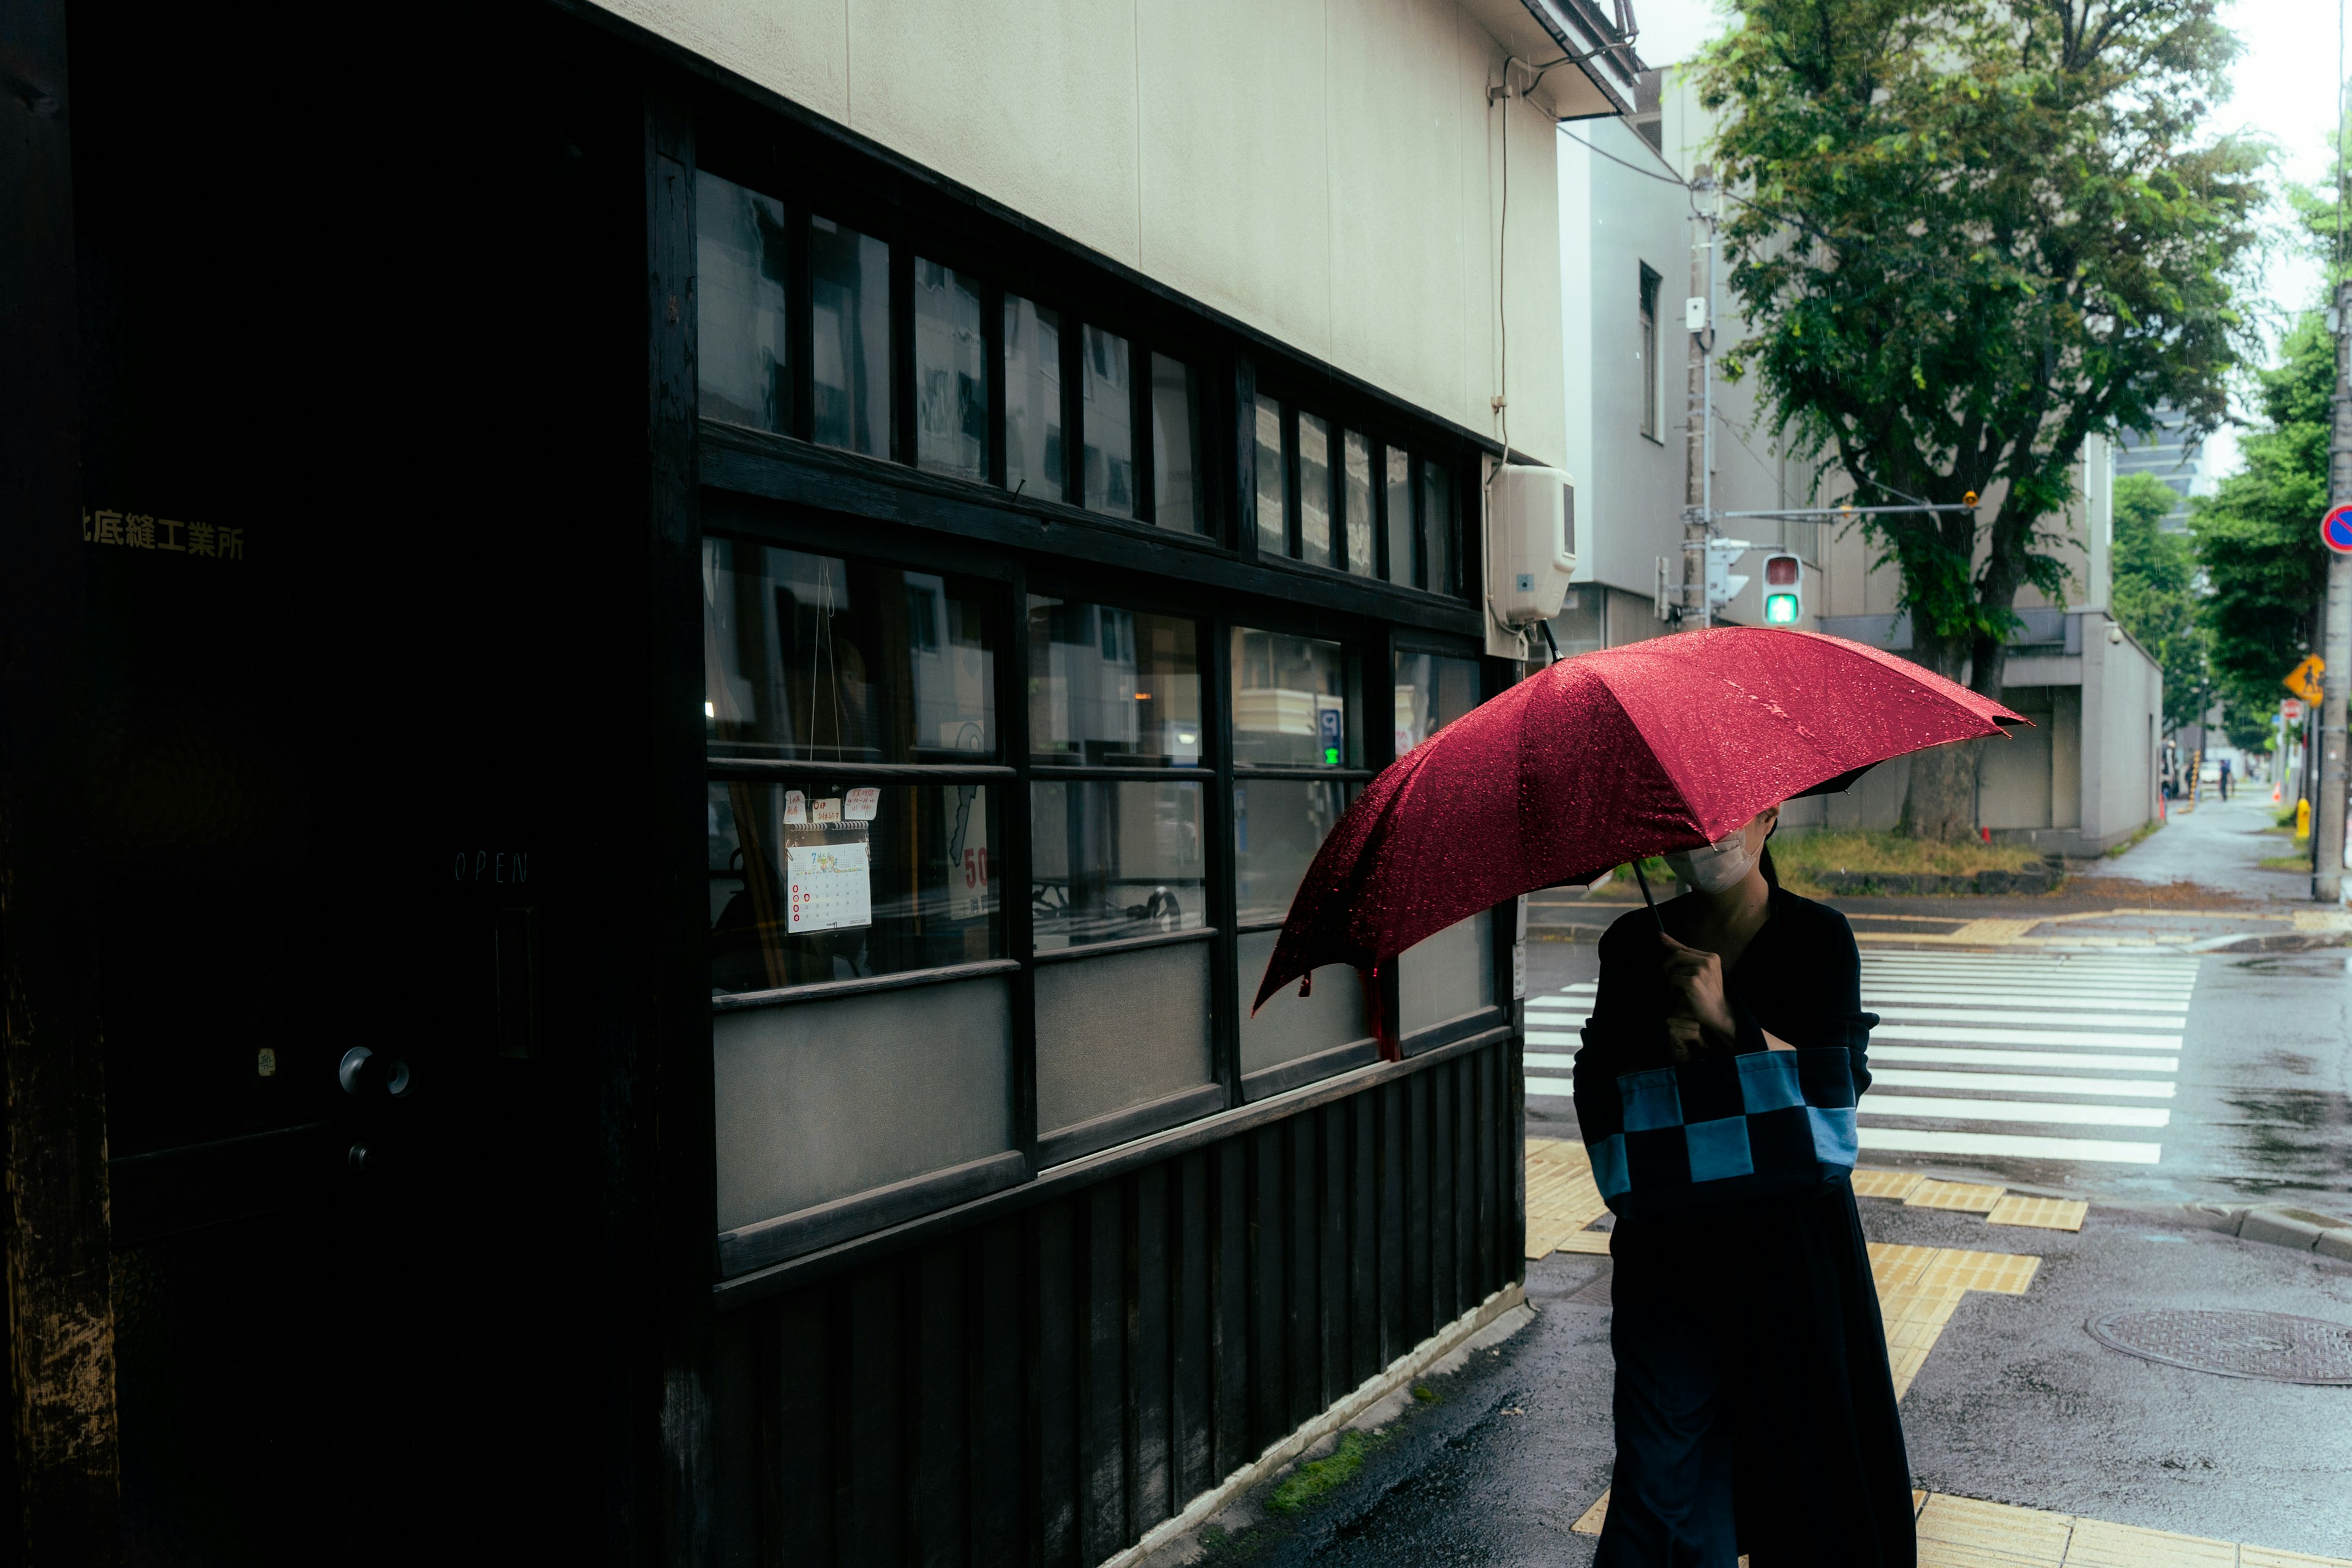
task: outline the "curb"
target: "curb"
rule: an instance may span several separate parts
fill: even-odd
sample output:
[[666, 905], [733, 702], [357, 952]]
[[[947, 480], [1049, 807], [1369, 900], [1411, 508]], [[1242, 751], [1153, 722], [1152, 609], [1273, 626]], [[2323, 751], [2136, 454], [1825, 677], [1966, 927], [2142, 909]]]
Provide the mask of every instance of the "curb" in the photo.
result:
[[2279, 1205], [2253, 1205], [2231, 1207], [2208, 1204], [2182, 1205], [2182, 1211], [2194, 1222], [2245, 1240], [2305, 1251], [2352, 1263], [2352, 1222], [2296, 1207]]

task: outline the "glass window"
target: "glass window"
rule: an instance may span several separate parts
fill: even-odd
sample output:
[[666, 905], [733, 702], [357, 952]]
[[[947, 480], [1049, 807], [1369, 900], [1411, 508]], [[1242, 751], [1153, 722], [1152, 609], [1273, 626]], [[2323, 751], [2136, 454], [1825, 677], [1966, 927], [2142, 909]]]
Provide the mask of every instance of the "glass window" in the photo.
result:
[[1204, 485], [1199, 449], [1200, 423], [1198, 388], [1190, 366], [1156, 353], [1151, 357], [1154, 521], [1161, 527], [1196, 533], [1207, 532]]
[[709, 786], [708, 821], [713, 993], [741, 993], [900, 973], [1002, 956], [1004, 949], [997, 889], [989, 858], [992, 801], [981, 784], [856, 785], [853, 780], [808, 780], [787, 784], [716, 780]]
[[1260, 553], [1269, 555], [1289, 554], [1287, 525], [1285, 505], [1286, 485], [1282, 435], [1282, 405], [1260, 395], [1255, 401], [1255, 494], [1256, 528]]
[[890, 390], [889, 248], [887, 243], [817, 216], [811, 223], [813, 438], [819, 443], [876, 456], [890, 456]]
[[1036, 1117], [1040, 1134], [1050, 1134], [1213, 1082], [1209, 1019], [1210, 947], [1193, 941], [1040, 965], [1035, 974]]
[[1341, 966], [1318, 971], [1308, 996], [1299, 997], [1295, 984], [1276, 994], [1254, 1016], [1250, 1009], [1280, 934], [1276, 930], [1241, 933], [1237, 941], [1237, 982], [1241, 1071], [1245, 1075], [1370, 1037], [1362, 984], [1354, 974]]
[[1004, 301], [1003, 348], [1005, 369], [1007, 488], [1060, 501], [1065, 494], [1062, 385], [1058, 314], [1025, 300], [1007, 294]]
[[1085, 505], [1090, 510], [1123, 517], [1133, 517], [1136, 509], [1133, 428], [1133, 392], [1128, 340], [1090, 325], [1083, 328], [1082, 345], [1084, 405], [1082, 418]]
[[1603, 609], [1606, 589], [1593, 584], [1566, 593], [1561, 614], [1550, 623], [1561, 658], [1567, 658], [1604, 647], [1606, 636]]
[[1385, 529], [1387, 551], [1387, 581], [1402, 585], [1414, 585], [1419, 582], [1410, 458], [1404, 450], [1390, 447], [1384, 450]]
[[1323, 840], [1344, 813], [1351, 786], [1340, 781], [1244, 778], [1237, 779], [1234, 787], [1234, 824], [1237, 923], [1243, 927], [1279, 924], [1286, 916], [1293, 899]]
[[1479, 668], [1475, 658], [1400, 653], [1394, 655], [1395, 746], [1401, 756], [1478, 705]]
[[1031, 749], [1039, 763], [1168, 766], [1196, 765], [1204, 753], [1196, 629], [1192, 620], [1034, 596], [1029, 601]]
[[1454, 571], [1454, 525], [1449, 473], [1441, 464], [1425, 459], [1421, 464], [1424, 577], [1423, 585], [1433, 592], [1451, 595], [1456, 593]]
[[1641, 434], [1653, 439], [1659, 437], [1661, 419], [1661, 369], [1658, 358], [1658, 313], [1661, 276], [1643, 264], [1639, 270], [1639, 302], [1637, 359]]
[[705, 172], [697, 173], [698, 397], [701, 416], [781, 433], [790, 430], [790, 382], [787, 343], [789, 231], [782, 204]]
[[1234, 749], [1236, 763], [1296, 766], [1349, 766], [1357, 753], [1351, 739], [1343, 653], [1339, 643], [1235, 627], [1232, 634]]
[[993, 639], [981, 587], [957, 579], [713, 536], [704, 541], [707, 728], [713, 754], [838, 761], [952, 763], [993, 754]]
[[1370, 447], [1368, 437], [1359, 431], [1345, 431], [1343, 437], [1343, 479], [1341, 490], [1345, 536], [1345, 570], [1350, 574], [1368, 577], [1374, 574], [1373, 489]]
[[1036, 948], [1042, 951], [1202, 928], [1206, 916], [1203, 784], [1171, 781], [1098, 782], [1038, 781], [1032, 785], [1033, 865], [1031, 894]]
[[981, 288], [974, 279], [919, 258], [914, 266], [913, 313], [917, 382], [917, 463], [922, 468], [975, 480], [988, 478], [988, 384]]
[[1332, 495], [1328, 427], [1321, 417], [1303, 412], [1298, 416], [1298, 447], [1302, 559], [1323, 566], [1340, 563], [1333, 552]]
[[1481, 912], [1440, 931], [1403, 952], [1398, 963], [1400, 1032], [1407, 1035], [1493, 1005], [1492, 916]]

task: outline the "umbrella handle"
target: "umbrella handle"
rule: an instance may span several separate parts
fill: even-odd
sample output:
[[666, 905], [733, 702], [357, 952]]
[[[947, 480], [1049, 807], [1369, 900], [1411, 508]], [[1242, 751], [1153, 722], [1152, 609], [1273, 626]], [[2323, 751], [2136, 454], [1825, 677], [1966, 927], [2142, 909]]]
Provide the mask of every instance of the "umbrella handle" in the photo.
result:
[[1632, 862], [1632, 868], [1647, 906], [1653, 917], [1654, 923], [1660, 933], [1664, 933], [1663, 921], [1638, 858]]

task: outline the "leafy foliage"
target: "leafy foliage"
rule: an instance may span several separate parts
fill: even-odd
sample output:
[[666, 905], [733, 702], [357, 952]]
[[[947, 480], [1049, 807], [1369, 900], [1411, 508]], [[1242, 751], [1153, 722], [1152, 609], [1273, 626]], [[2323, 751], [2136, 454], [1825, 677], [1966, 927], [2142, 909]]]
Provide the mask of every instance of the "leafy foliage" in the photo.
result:
[[2336, 350], [2320, 314], [2302, 317], [2282, 344], [2283, 363], [2259, 374], [2259, 403], [2266, 427], [2242, 439], [2242, 469], [2221, 480], [2215, 494], [2192, 500], [2191, 531], [2208, 589], [2201, 614], [2208, 630], [2211, 667], [2230, 717], [2232, 741], [2250, 735], [2278, 707], [2282, 678], [2314, 647], [2327, 572], [2327, 552], [2317, 537], [2316, 522], [2326, 510]]
[[2111, 606], [2116, 621], [2158, 661], [2165, 681], [2164, 722], [2168, 731], [2194, 721], [2210, 693], [2204, 629], [2199, 622], [2195, 553], [2188, 535], [2163, 531], [2162, 521], [2177, 503], [2176, 492], [2151, 475], [2137, 473], [2119, 477], [2114, 492], [2111, 567]]
[[1847, 474], [1867, 500], [1996, 498], [1976, 513], [1891, 515], [1867, 522], [1874, 541], [1900, 570], [1920, 660], [1997, 694], [2016, 592], [2028, 584], [2057, 597], [2067, 584], [2056, 549], [2084, 442], [2094, 433], [2150, 426], [2157, 405], [2168, 402], [2201, 432], [2225, 416], [2227, 377], [2248, 337], [2230, 284], [2252, 246], [2259, 150], [2234, 138], [2200, 140], [2200, 127], [2236, 47], [2204, 0], [1735, 0], [1736, 27], [1703, 58], [1700, 90], [1722, 120], [1717, 145], [1728, 188], [1746, 193], [1725, 227], [1733, 277], [1753, 331], [1732, 367], [1758, 376], [1768, 405], [1801, 447]]

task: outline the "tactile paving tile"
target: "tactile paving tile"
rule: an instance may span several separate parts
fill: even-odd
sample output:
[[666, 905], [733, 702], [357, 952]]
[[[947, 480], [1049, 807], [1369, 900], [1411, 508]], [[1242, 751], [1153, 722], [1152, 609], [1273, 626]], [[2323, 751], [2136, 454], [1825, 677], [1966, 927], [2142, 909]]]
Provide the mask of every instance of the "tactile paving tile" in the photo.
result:
[[2038, 1257], [1948, 1248], [1939, 1249], [1919, 1276], [1918, 1284], [1957, 1286], [1963, 1289], [2021, 1295], [2028, 1289], [2041, 1261]]
[[1918, 1568], [2062, 1568], [2074, 1521], [2065, 1515], [1937, 1494], [1929, 1496], [1916, 1521]]
[[2005, 1188], [1996, 1185], [1948, 1183], [1930, 1179], [1923, 1181], [1905, 1200], [1906, 1205], [1985, 1214], [2004, 1197]]
[[2239, 1552], [2239, 1568], [2352, 1568], [2352, 1559], [2317, 1556], [2241, 1545]]
[[[1538, 1259], [1569, 1244], [1570, 1239], [1607, 1211], [1591, 1176], [1588, 1156], [1581, 1143], [1564, 1140], [1531, 1139], [1527, 1142], [1527, 1231], [1523, 1249], [1528, 1259]], [[1577, 1245], [1570, 1250], [1591, 1250], [1588, 1246]]]
[[1914, 1282], [1939, 1248], [1897, 1244], [1869, 1243], [1868, 1249], [1874, 1279], [1881, 1292]]
[[1611, 1494], [1605, 1489], [1601, 1496], [1571, 1526], [1571, 1531], [1597, 1536], [1601, 1532], [1606, 1515]]
[[2236, 1543], [2078, 1518], [2074, 1522], [2064, 1561], [2065, 1568], [2239, 1568], [2239, 1552]]
[[2084, 1201], [2011, 1195], [2003, 1196], [1987, 1214], [1988, 1223], [2079, 1232], [2086, 1217], [2088, 1205]]
[[1927, 1179], [1917, 1173], [1909, 1172], [1856, 1169], [1851, 1178], [1853, 1190], [1858, 1197], [1874, 1197], [1903, 1201]]
[[1557, 1249], [1564, 1252], [1607, 1256], [1610, 1252], [1611, 1232], [1586, 1229], [1572, 1233], [1563, 1239]]

